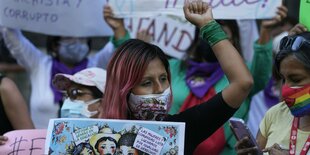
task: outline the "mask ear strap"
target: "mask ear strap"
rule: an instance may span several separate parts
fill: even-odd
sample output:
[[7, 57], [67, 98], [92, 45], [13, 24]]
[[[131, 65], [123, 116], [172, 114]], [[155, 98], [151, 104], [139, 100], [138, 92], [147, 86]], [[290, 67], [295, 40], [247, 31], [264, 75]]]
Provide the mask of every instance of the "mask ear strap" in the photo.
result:
[[91, 117], [97, 114], [98, 113], [100, 112], [96, 111], [89, 111], [87, 108], [88, 113], [90, 114], [89, 117]]
[[85, 113], [83, 114], [88, 116], [86, 117], [91, 117], [97, 114], [98, 113], [100, 112], [98, 110], [94, 111], [90, 111], [88, 110], [88, 106], [93, 104], [101, 100], [101, 98], [97, 98], [99, 99], [95, 99], [84, 103], [87, 105], [86, 109], [83, 110], [87, 113]]
[[84, 103], [88, 105], [88, 106], [93, 104], [101, 100], [101, 98], [99, 98], [97, 99], [92, 100], [90, 101]]

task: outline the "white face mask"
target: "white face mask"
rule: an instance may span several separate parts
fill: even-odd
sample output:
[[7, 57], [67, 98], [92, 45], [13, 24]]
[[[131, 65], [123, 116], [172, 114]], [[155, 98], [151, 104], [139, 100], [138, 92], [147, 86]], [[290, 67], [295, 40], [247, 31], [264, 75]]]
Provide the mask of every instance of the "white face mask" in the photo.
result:
[[140, 95], [135, 95], [132, 93], [130, 94], [128, 103], [131, 111], [133, 115], [136, 119], [143, 120], [155, 120], [159, 121], [164, 119], [167, 114], [168, 110], [168, 104], [170, 104], [170, 100], [171, 92], [170, 87], [169, 87], [161, 94]]
[[73, 64], [79, 63], [80, 62], [86, 57], [88, 52], [89, 52], [89, 48], [87, 44], [85, 43], [76, 42], [72, 43], [60, 43], [59, 52], [59, 57], [68, 63]]
[[66, 99], [65, 99], [64, 103], [61, 109], [61, 118], [89, 118], [93, 116], [99, 112], [97, 111], [89, 111], [87, 107], [93, 104], [94, 104], [100, 100], [101, 99], [96, 99], [86, 102], [79, 100], [72, 100], [68, 98]]

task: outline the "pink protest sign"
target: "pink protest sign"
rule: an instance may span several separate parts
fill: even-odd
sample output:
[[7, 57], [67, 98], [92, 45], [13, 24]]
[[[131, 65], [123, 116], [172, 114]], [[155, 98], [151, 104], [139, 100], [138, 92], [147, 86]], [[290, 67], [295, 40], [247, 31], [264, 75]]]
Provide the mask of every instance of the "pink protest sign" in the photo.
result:
[[45, 129], [30, 129], [28, 130], [16, 130], [8, 132], [3, 135], [8, 137], [8, 140], [5, 145], [0, 145], [0, 154], [3, 155], [40, 155], [44, 154], [44, 148], [47, 130]]

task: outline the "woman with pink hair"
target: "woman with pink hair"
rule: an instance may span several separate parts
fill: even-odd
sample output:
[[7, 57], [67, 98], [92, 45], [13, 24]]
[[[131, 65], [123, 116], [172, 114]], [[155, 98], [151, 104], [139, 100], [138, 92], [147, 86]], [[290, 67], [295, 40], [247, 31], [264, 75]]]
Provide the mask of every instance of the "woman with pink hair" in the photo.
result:
[[165, 121], [182, 122], [186, 122], [185, 137], [185, 154], [192, 154], [197, 145], [207, 138], [227, 121], [235, 112], [249, 93], [253, 84], [253, 79], [242, 58], [230, 42], [221, 27], [213, 18], [211, 8], [209, 5], [201, 0], [196, 1], [186, 2], [183, 9], [187, 20], [199, 28], [201, 37], [208, 42], [211, 47], [230, 83], [225, 89], [213, 97], [208, 101], [188, 109], [176, 115], [168, 115], [167, 113], [170, 107], [172, 101], [171, 82], [169, 64], [164, 52], [158, 47], [140, 40], [132, 39], [127, 41], [117, 49], [108, 66], [107, 71], [107, 78], [104, 98], [101, 104], [99, 118], [116, 119], [149, 120]]

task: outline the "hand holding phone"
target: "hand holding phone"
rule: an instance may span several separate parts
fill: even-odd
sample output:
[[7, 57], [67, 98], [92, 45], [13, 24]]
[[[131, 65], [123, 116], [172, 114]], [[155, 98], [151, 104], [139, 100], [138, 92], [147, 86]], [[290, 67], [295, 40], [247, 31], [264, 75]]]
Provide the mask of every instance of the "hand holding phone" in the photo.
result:
[[257, 144], [256, 140], [242, 119], [238, 118], [232, 118], [229, 120], [230, 126], [230, 127], [235, 136], [238, 141], [240, 141], [246, 137], [248, 137], [248, 139], [247, 143], [243, 143], [243, 144], [247, 144], [242, 147], [238, 147], [241, 148], [251, 148], [256, 147], [255, 154], [260, 155], [264, 154], [263, 153], [259, 148], [258, 144]]

